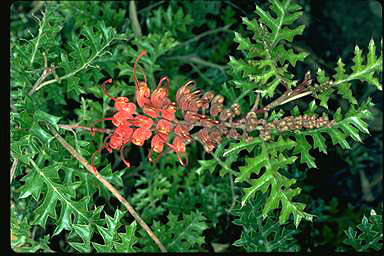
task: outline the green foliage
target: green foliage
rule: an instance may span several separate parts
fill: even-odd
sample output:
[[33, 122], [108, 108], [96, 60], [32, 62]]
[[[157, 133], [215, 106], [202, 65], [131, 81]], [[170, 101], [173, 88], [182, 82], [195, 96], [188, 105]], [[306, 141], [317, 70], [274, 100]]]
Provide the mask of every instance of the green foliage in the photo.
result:
[[[304, 163], [310, 168], [317, 168], [314, 157], [310, 153], [313, 147], [326, 154], [327, 140], [323, 134], [327, 134], [331, 139], [333, 145], [338, 145], [345, 149], [351, 149], [346, 139], [350, 136], [354, 141], [362, 142], [359, 133], [368, 133], [367, 124], [362, 120], [371, 117], [368, 108], [372, 106], [369, 100], [356, 108], [357, 102], [345, 82], [353, 80], [363, 80], [381, 89], [378, 79], [375, 75], [382, 70], [382, 56], [376, 58], [376, 49], [371, 39], [366, 65], [362, 64], [361, 50], [356, 46], [351, 75], [346, 75], [343, 65], [340, 59], [334, 76], [336, 80], [332, 83], [322, 70], [318, 71], [318, 79], [319, 85], [313, 87], [313, 91], [324, 90], [314, 97], [321, 100], [320, 106], [327, 107], [327, 100], [332, 94], [333, 87], [340, 85], [338, 93], [343, 95], [351, 104], [344, 115], [341, 107], [332, 115], [335, 122], [332, 126], [306, 130], [287, 131], [282, 133], [277, 131], [272, 132], [272, 139], [266, 142], [257, 139], [247, 142], [233, 143], [222, 156], [229, 156], [235, 154], [244, 149], [251, 153], [254, 149], [256, 157], [245, 158], [245, 166], [239, 168], [235, 182], [247, 182], [252, 186], [243, 190], [242, 207], [258, 191], [269, 194], [262, 213], [263, 219], [267, 217], [268, 212], [281, 206], [281, 211], [279, 219], [280, 224], [284, 224], [292, 213], [297, 228], [302, 218], [312, 221], [313, 216], [304, 212], [305, 204], [294, 202], [292, 198], [300, 194], [301, 188], [290, 188], [297, 180], [284, 177], [280, 169], [289, 168], [297, 159], [296, 155], [300, 156], [300, 163]], [[277, 1], [271, 1], [271, 14], [257, 6], [255, 11], [260, 18], [252, 20], [243, 17], [243, 22], [252, 33], [254, 42], [235, 32], [235, 41], [239, 43], [238, 49], [243, 52], [245, 59], [236, 59], [232, 57], [229, 63], [232, 68], [233, 76], [249, 80], [244, 82], [234, 81], [236, 85], [248, 89], [258, 89], [262, 98], [273, 97], [277, 91], [276, 86], [283, 80], [287, 86], [287, 94], [295, 82], [287, 69], [287, 65], [282, 66], [287, 60], [293, 67], [297, 60], [304, 61], [305, 53], [295, 54], [292, 50], [288, 51], [280, 44], [283, 40], [291, 42], [295, 36], [303, 32], [304, 26], [299, 26], [294, 29], [286, 27], [291, 24], [302, 15], [301, 7], [292, 1]], [[314, 99], [308, 106], [307, 110], [303, 111], [306, 115], [317, 115], [320, 111], [319, 107]], [[273, 111], [268, 121], [276, 120], [280, 116]], [[295, 108], [295, 116], [300, 115], [300, 110]], [[272, 18], [272, 12], [278, 18]], [[324, 111], [323, 118], [328, 118]], [[312, 143], [307, 140], [312, 137]], [[253, 179], [250, 174], [256, 175]], [[213, 161], [208, 166], [213, 166]]]
[[170, 4], [166, 10], [161, 7], [153, 11], [148, 19], [146, 19], [146, 24], [149, 30], [158, 33], [163, 33], [168, 31], [172, 33], [172, 35], [176, 36], [180, 33], [187, 33], [187, 27], [193, 22], [192, 18], [190, 14], [184, 12], [182, 8], [177, 8], [177, 11]]
[[[205, 223], [206, 218], [198, 210], [189, 214], [175, 215], [170, 212], [167, 216], [168, 220], [166, 224], [162, 224], [158, 221], [154, 221], [152, 226], [155, 234], [162, 237], [162, 242], [169, 252], [189, 252], [196, 251], [204, 242], [204, 238], [201, 233], [208, 227]], [[144, 230], [139, 230], [142, 237], [141, 243], [146, 247], [148, 252], [154, 252], [160, 250], [153, 243]]]
[[49, 239], [50, 239], [49, 235], [44, 236], [44, 237], [39, 239], [39, 241], [35, 241], [32, 237], [31, 233], [31, 227], [26, 218], [25, 217], [20, 220], [16, 215], [15, 207], [13, 205], [11, 208], [11, 217], [10, 221], [11, 225], [11, 246], [14, 251], [19, 252], [35, 252], [41, 249], [44, 252], [53, 252], [49, 247]]
[[363, 64], [362, 50], [356, 45], [353, 60], [354, 65], [351, 67], [352, 73], [348, 75], [344, 67], [345, 65], [340, 58], [335, 69], [336, 73], [333, 75], [334, 81], [331, 81], [329, 77], [328, 78], [320, 68], [317, 72], [318, 76], [318, 80], [320, 84], [319, 88], [315, 88], [315, 98], [320, 99], [320, 105], [328, 109], [328, 103], [329, 98], [335, 90], [344, 98], [352, 104], [357, 104], [357, 100], [353, 97], [349, 81], [354, 80], [358, 80], [366, 82], [370, 85], [374, 85], [377, 89], [382, 90], [382, 86], [375, 74], [382, 72], [383, 58], [383, 52], [378, 58], [376, 55], [376, 47], [374, 42], [371, 38], [368, 48], [368, 53], [366, 59], [366, 64]]
[[107, 228], [101, 226], [97, 226], [98, 231], [103, 238], [105, 244], [104, 245], [92, 242], [93, 247], [95, 248], [97, 252], [109, 252], [113, 251], [118, 252], [135, 252], [133, 245], [137, 242], [137, 238], [135, 237], [136, 223], [137, 222], [133, 222], [129, 225], [125, 225], [126, 233], [117, 233], [118, 229], [121, 225], [120, 222], [125, 213], [117, 209], [113, 218], [106, 214], [105, 216], [106, 218]]
[[255, 199], [249, 201], [249, 202], [245, 207], [233, 210], [233, 214], [239, 217], [234, 220], [234, 224], [242, 226], [242, 232], [239, 240], [235, 241], [234, 245], [244, 247], [247, 252], [295, 252], [300, 250], [293, 235], [297, 233], [297, 230], [289, 228], [285, 226], [280, 226], [276, 221], [274, 217], [270, 217], [265, 220], [263, 216], [260, 213], [265, 203], [265, 195], [257, 191]]
[[371, 210], [371, 216], [367, 217], [363, 216], [361, 224], [357, 225], [357, 229], [352, 227], [350, 227], [344, 231], [348, 238], [344, 240], [344, 243], [348, 245], [353, 247], [355, 251], [360, 252], [377, 251], [381, 250], [382, 246], [383, 239], [382, 228], [383, 223], [382, 220], [382, 215], [376, 214], [374, 210]]
[[137, 210], [142, 211], [141, 217], [142, 216], [144, 220], [149, 220], [156, 216], [161, 215], [165, 210], [162, 206], [157, 205], [158, 202], [163, 200], [163, 197], [168, 194], [171, 186], [171, 183], [160, 173], [152, 173], [148, 172], [147, 175], [143, 176], [136, 182], [137, 192], [133, 195], [132, 199], [132, 203], [135, 205]]
[[[294, 179], [289, 179], [277, 172], [281, 168], [294, 163], [297, 157], [293, 156], [288, 158], [280, 153], [293, 147], [296, 143], [290, 140], [284, 140], [281, 136], [277, 142], [272, 144], [262, 143], [261, 147], [261, 151], [255, 158], [246, 158], [246, 167], [240, 167], [240, 172], [234, 182], [239, 182], [248, 181], [252, 187], [248, 188], [245, 188], [241, 204], [243, 206], [249, 201], [256, 192], [261, 191], [265, 194], [270, 189], [270, 194], [264, 206], [262, 213], [264, 219], [268, 217], [268, 212], [279, 207], [280, 201], [282, 206], [282, 211], [279, 218], [279, 223], [284, 224], [288, 219], [291, 213], [293, 214], [295, 226], [298, 226], [302, 218], [309, 220], [312, 220], [313, 216], [304, 212], [303, 212], [305, 204], [292, 202], [292, 198], [299, 194], [302, 189], [298, 188], [292, 189], [291, 186], [297, 181]], [[256, 179], [250, 179], [251, 172], [259, 175], [261, 168], [265, 168], [264, 173]]]
[[245, 59], [236, 59], [230, 56], [230, 62], [228, 63], [231, 67], [233, 72], [239, 74], [242, 79], [234, 81], [237, 86], [244, 89], [256, 89], [261, 91], [261, 96], [273, 97], [276, 87], [283, 81], [287, 83], [289, 88], [293, 86], [292, 76], [287, 70], [288, 64], [295, 66], [297, 61], [303, 61], [307, 54], [303, 52], [299, 53], [295, 53], [292, 49], [287, 50], [282, 42], [285, 41], [292, 42], [294, 37], [301, 34], [304, 29], [304, 25], [299, 26], [292, 29], [287, 26], [290, 25], [302, 15], [301, 6], [290, 0], [273, 0], [271, 3], [270, 9], [276, 17], [275, 19], [272, 15], [258, 6], [256, 6], [256, 13], [260, 18], [251, 20], [245, 17], [241, 20], [253, 34], [252, 37], [253, 42], [247, 37], [245, 37], [236, 32], [234, 41], [239, 44], [237, 49], [243, 52]]
[[[334, 114], [334, 119], [338, 122], [331, 128], [322, 128], [310, 131], [305, 131], [298, 134], [294, 134], [297, 144], [292, 154], [300, 154], [300, 163], [306, 163], [309, 168], [317, 168], [314, 157], [309, 154], [309, 152], [312, 148], [317, 149], [321, 152], [327, 153], [326, 139], [323, 134], [327, 134], [331, 139], [333, 145], [338, 145], [344, 149], [350, 149], [350, 145], [345, 138], [349, 137], [358, 142], [363, 142], [359, 134], [360, 133], [364, 133], [369, 134], [367, 123], [363, 119], [371, 118], [371, 115], [368, 109], [371, 107], [371, 102], [369, 99], [357, 109], [354, 109], [353, 104], [343, 118], [340, 107]], [[306, 136], [313, 138], [313, 146], [307, 141]]]

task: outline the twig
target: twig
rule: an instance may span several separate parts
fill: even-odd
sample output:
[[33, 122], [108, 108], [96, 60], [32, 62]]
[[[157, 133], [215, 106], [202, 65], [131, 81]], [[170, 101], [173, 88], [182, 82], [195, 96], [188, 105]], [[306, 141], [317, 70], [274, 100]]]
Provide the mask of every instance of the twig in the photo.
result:
[[366, 176], [364, 171], [362, 170], [359, 171], [360, 176], [361, 186], [363, 197], [364, 200], [368, 202], [370, 202], [374, 200], [374, 198], [372, 194], [371, 187], [367, 177]]
[[190, 64], [195, 72], [197, 72], [201, 78], [211, 86], [213, 85], [213, 83], [208, 77], [207, 78], [205, 74], [201, 72], [199, 68], [197, 67], [192, 63], [190, 63]]
[[39, 22], [39, 29], [36, 43], [35, 43], [32, 55], [30, 61], [30, 66], [32, 67], [39, 44], [43, 31], [43, 27], [45, 26], [46, 20], [46, 14], [47, 13], [43, 12], [43, 16], [42, 20], [40, 20], [35, 16], [34, 16], [32, 12], [32, 16], [36, 18]]
[[231, 211], [234, 207], [236, 203], [237, 196], [235, 195], [234, 188], [233, 178], [231, 172], [228, 177], [229, 177], [231, 189], [232, 199], [232, 203], [229, 209], [226, 209], [227, 212], [231, 212]]
[[132, 22], [132, 28], [136, 36], [142, 36], [142, 32], [139, 21], [138, 20], [137, 14], [136, 5], [135, 1], [130, 1], [129, 6], [129, 16]]
[[[107, 189], [126, 207], [129, 212], [148, 234], [151, 238], [157, 245], [160, 248], [161, 252], [167, 252], [166, 248], [162, 244], [155, 234], [154, 234], [150, 228], [142, 219], [130, 204], [120, 194], [105, 178], [101, 176], [99, 172], [96, 169], [96, 173], [95, 177], [101, 182], [102, 182]], [[94, 174], [94, 171], [92, 167], [85, 158], [84, 158], [69, 144], [58, 134], [56, 130], [49, 126], [47, 126], [57, 140], [62, 144], [64, 148], [82, 164], [90, 173]]]
[[370, 184], [370, 187], [372, 187], [378, 184], [379, 183], [381, 183], [383, 177], [382, 173], [376, 177]]
[[13, 163], [10, 170], [10, 183], [12, 183], [12, 180], [17, 166], [19, 159], [16, 158]]
[[229, 5], [230, 5], [236, 9], [237, 9], [242, 12], [243, 15], [247, 17], [248, 17], [249, 13], [246, 12], [242, 9], [233, 3], [229, 0], [230, 1], [225, 1], [223, 2]]
[[48, 67], [48, 62], [47, 57], [45, 53], [43, 53], [44, 61], [44, 67], [43, 72], [38, 80], [37, 80], [28, 94], [30, 96], [34, 93], [43, 81], [49, 76], [55, 72], [56, 67], [53, 65], [50, 66], [52, 67]]
[[292, 101], [303, 97], [312, 94], [312, 91], [309, 90], [308, 86], [311, 82], [312, 81], [309, 77], [309, 73], [307, 73], [307, 75], [308, 79], [306, 79], [297, 87], [293, 90], [288, 89], [287, 85], [281, 80], [282, 84], [287, 87], [287, 91], [282, 95], [278, 98], [264, 107], [260, 109], [256, 110], [254, 110], [254, 112], [259, 113], [267, 112], [273, 108], [280, 106]]
[[216, 29], [207, 31], [200, 34], [184, 42], [179, 44], [172, 48], [172, 50], [174, 50], [181, 47], [191, 43], [198, 40], [203, 37], [208, 35], [220, 32], [231, 32], [232, 34], [232, 30], [227, 29], [233, 24], [227, 24], [227, 25]]
[[87, 130], [97, 132], [106, 133], [110, 134], [113, 133], [113, 130], [111, 129], [95, 128], [83, 126], [75, 125], [71, 125], [59, 124], [58, 127], [66, 130], [79, 129]]
[[146, 12], [147, 11], [158, 6], [159, 5], [163, 4], [165, 2], [163, 1], [158, 1], [158, 2], [152, 5], [146, 7], [138, 11], [138, 13]]
[[185, 62], [193, 62], [202, 65], [210, 67], [219, 69], [224, 75], [226, 75], [225, 70], [229, 67], [220, 65], [204, 60], [199, 57], [194, 55], [187, 55], [185, 56], [178, 56], [166, 57], [163, 59], [170, 60], [179, 60]]
[[34, 14], [35, 13], [42, 8], [45, 2], [43, 1], [35, 1], [32, 3], [32, 7], [34, 5], [33, 9], [31, 10], [31, 14]]
[[252, 107], [250, 112], [253, 112], [257, 110], [258, 109], [258, 105], [260, 101], [260, 93], [257, 93], [256, 100], [254, 106]]
[[115, 38], [113, 38], [107, 42], [100, 50], [96, 52], [94, 56], [93, 56], [85, 63], [83, 65], [72, 72], [65, 75], [64, 76], [55, 78], [47, 81], [40, 84], [37, 84], [35, 88], [35, 85], [28, 94], [30, 96], [40, 89], [45, 86], [56, 82], [59, 81], [67, 79], [70, 77], [74, 76], [76, 74], [89, 66], [92, 61], [96, 58], [103, 52], [105, 48], [109, 46], [110, 44]]

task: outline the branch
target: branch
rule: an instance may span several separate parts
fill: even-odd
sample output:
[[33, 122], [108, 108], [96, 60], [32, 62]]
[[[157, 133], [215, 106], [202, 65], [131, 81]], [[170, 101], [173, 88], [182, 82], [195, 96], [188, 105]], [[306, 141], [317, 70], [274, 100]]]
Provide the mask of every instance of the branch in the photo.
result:
[[286, 92], [278, 98], [261, 109], [255, 110], [256, 103], [252, 108], [252, 110], [256, 113], [261, 113], [266, 112], [275, 107], [280, 106], [292, 101], [306, 96], [312, 94], [312, 92], [309, 88], [309, 86], [312, 82], [311, 75], [310, 77], [310, 72], [307, 72], [304, 79], [300, 85], [293, 90], [289, 89], [288, 87], [282, 79], [281, 82], [286, 88]]
[[[45, 86], [56, 82], [59, 81], [67, 79], [73, 76], [84, 69], [85, 69], [89, 66], [92, 61], [98, 57], [99, 57], [106, 47], [108, 47], [110, 44], [115, 38], [113, 38], [107, 42], [100, 50], [96, 52], [94, 56], [93, 56], [85, 63], [83, 65], [72, 72], [61, 77], [58, 77], [39, 84], [36, 81], [35, 85], [28, 94], [30, 96], [40, 89]], [[38, 82], [40, 80], [39, 78]]]
[[44, 12], [42, 13], [43, 17], [41, 21], [35, 16], [32, 14], [39, 22], [39, 29], [37, 38], [30, 61], [30, 66], [32, 67], [39, 44], [43, 31], [43, 27], [45, 26], [46, 20], [46, 13]]
[[197, 56], [193, 55], [188, 55], [184, 56], [178, 56], [166, 57], [163, 59], [168, 60], [179, 60], [183, 62], [194, 62], [194, 63], [210, 67], [219, 69], [224, 75], [226, 75], [225, 70], [225, 69], [229, 68], [226, 66], [219, 65], [205, 60]]
[[19, 159], [16, 158], [14, 161], [10, 170], [10, 183], [12, 183], [12, 180], [17, 166]]
[[48, 62], [47, 57], [45, 53], [43, 53], [44, 61], [44, 67], [43, 72], [39, 78], [35, 83], [32, 88], [28, 94], [30, 96], [34, 93], [43, 81], [49, 76], [55, 72], [56, 67], [53, 65], [50, 66], [52, 67], [48, 67]]
[[97, 132], [106, 133], [110, 134], [113, 133], [113, 130], [111, 129], [95, 128], [83, 126], [75, 125], [71, 125], [59, 124], [58, 127], [66, 130], [79, 129], [87, 130]]
[[232, 213], [231, 212], [235, 206], [236, 204], [236, 202], [237, 196], [235, 195], [234, 186], [233, 178], [231, 173], [229, 173], [228, 178], [229, 176], [230, 185], [231, 189], [232, 201], [231, 205], [229, 209], [225, 209], [228, 213]]
[[[129, 203], [124, 198], [105, 178], [101, 176], [96, 169], [96, 173], [95, 177], [101, 182], [102, 182], [107, 189], [126, 207], [129, 212], [142, 227], [148, 234], [157, 245], [160, 248], [161, 252], [167, 252], [166, 248], [162, 244], [155, 234], [151, 230], [150, 228], [142, 219]], [[62, 144], [64, 148], [82, 164], [90, 173], [94, 174], [94, 171], [92, 167], [85, 158], [84, 158], [69, 144], [58, 134], [56, 130], [49, 126], [47, 126], [57, 140]]]
[[129, 16], [132, 22], [132, 28], [136, 36], [142, 36], [142, 32], [138, 19], [137, 14], [136, 5], [135, 1], [130, 1], [129, 6]]
[[227, 25], [216, 29], [207, 31], [200, 34], [184, 42], [179, 44], [172, 48], [172, 50], [176, 49], [191, 43], [198, 40], [203, 37], [208, 35], [220, 32], [231, 32], [232, 34], [232, 30], [227, 29], [233, 24], [227, 24]]
[[146, 7], [138, 11], [138, 13], [140, 13], [148, 11], [152, 9], [153, 8], [158, 7], [156, 6], [160, 5], [164, 3], [164, 1], [158, 1], [158, 2], [152, 5]]

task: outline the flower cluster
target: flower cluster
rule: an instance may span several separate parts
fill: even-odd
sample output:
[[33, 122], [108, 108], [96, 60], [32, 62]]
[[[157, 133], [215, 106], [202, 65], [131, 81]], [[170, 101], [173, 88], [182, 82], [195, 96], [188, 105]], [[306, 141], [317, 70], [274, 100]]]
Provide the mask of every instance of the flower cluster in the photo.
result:
[[[138, 105], [146, 115], [141, 115], [136, 113], [136, 105], [128, 100], [128, 98], [124, 97], [112, 98], [106, 89], [106, 84], [112, 82], [112, 78], [101, 84], [105, 94], [115, 102], [115, 107], [117, 111], [112, 118], [106, 118], [96, 121], [111, 120], [113, 124], [116, 128], [111, 136], [106, 137], [106, 142], [93, 156], [92, 164], [95, 172], [97, 171], [94, 165], [95, 154], [105, 148], [111, 153], [113, 149], [120, 150], [121, 158], [128, 168], [131, 164], [124, 159], [124, 146], [130, 143], [132, 143], [138, 146], [143, 146], [144, 142], [152, 137], [151, 143], [151, 149], [148, 156], [150, 161], [154, 161], [152, 157], [153, 152], [159, 153], [160, 158], [165, 144], [169, 146], [171, 150], [177, 152], [179, 160], [182, 165], [186, 164], [181, 157], [186, 152], [185, 144], [191, 142], [191, 137], [188, 129], [185, 125], [175, 122], [176, 103], [169, 100], [168, 95], [170, 84], [168, 77], [162, 77], [156, 89], [151, 93], [144, 72], [144, 81], [139, 81], [136, 77], [136, 70], [137, 64], [141, 57], [147, 53], [143, 50], [136, 60], [134, 66], [134, 78], [136, 85], [136, 100]], [[176, 133], [172, 144], [169, 143], [170, 133], [172, 129]], [[163, 88], [162, 83], [167, 80], [167, 86]], [[156, 132], [155, 136], [151, 137], [153, 132]], [[90, 130], [94, 134], [94, 130]]]
[[[303, 115], [295, 117], [287, 116], [280, 120], [275, 120], [270, 123], [263, 119], [258, 119], [256, 115], [267, 111], [275, 104], [269, 105], [260, 110], [251, 111], [241, 118], [240, 104], [235, 103], [229, 108], [224, 108], [224, 97], [211, 91], [205, 93], [201, 90], [194, 90], [195, 81], [189, 81], [178, 89], [176, 95], [176, 102], [172, 102], [167, 95], [170, 88], [170, 81], [168, 77], [162, 77], [155, 90], [151, 91], [148, 85], [146, 76], [143, 69], [144, 81], [139, 81], [136, 76], [137, 65], [141, 57], [147, 54], [145, 50], [140, 53], [135, 62], [133, 71], [135, 83], [137, 104], [144, 114], [136, 113], [137, 106], [125, 97], [111, 97], [106, 88], [106, 83], [112, 83], [112, 79], [105, 81], [102, 85], [103, 92], [115, 102], [114, 106], [117, 111], [112, 117], [96, 121], [111, 120], [115, 128], [112, 135], [107, 137], [104, 144], [93, 156], [92, 165], [96, 174], [96, 169], [94, 165], [95, 154], [103, 149], [112, 150], [119, 150], [122, 161], [130, 168], [130, 163], [124, 159], [124, 147], [130, 143], [141, 146], [152, 137], [150, 150], [148, 156], [149, 161], [153, 162], [158, 160], [162, 155], [166, 146], [168, 146], [168, 151], [175, 152], [181, 165], [185, 166], [188, 162], [186, 151], [186, 145], [190, 143], [195, 139], [201, 142], [206, 152], [211, 153], [222, 140], [224, 136], [232, 139], [249, 141], [253, 138], [247, 134], [255, 130], [259, 130], [259, 136], [264, 140], [272, 139], [271, 130], [277, 130], [278, 132], [291, 131], [304, 128], [312, 128], [329, 127], [335, 123], [320, 117]], [[285, 102], [291, 94], [287, 93], [275, 102]], [[183, 118], [179, 121], [175, 115], [178, 108], [181, 112]], [[194, 135], [189, 133], [194, 127], [201, 127]], [[309, 73], [302, 84], [310, 83]], [[300, 93], [303, 88], [299, 87], [294, 93]], [[152, 156], [154, 152], [159, 155], [155, 160]], [[93, 135], [95, 130], [90, 130]], [[173, 137], [172, 144], [170, 141]]]

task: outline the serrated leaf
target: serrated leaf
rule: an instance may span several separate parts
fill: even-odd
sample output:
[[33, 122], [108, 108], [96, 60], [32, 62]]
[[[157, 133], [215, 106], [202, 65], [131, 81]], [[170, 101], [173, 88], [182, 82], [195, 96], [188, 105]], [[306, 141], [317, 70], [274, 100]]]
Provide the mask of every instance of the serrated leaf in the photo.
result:
[[357, 129], [347, 123], [344, 123], [340, 124], [340, 126], [345, 133], [345, 134], [349, 134], [355, 141], [362, 142], [361, 136], [360, 138], [358, 131], [357, 130]]
[[345, 141], [346, 135], [341, 132], [341, 131], [336, 128], [332, 129], [329, 129], [328, 133], [331, 137], [333, 145], [339, 144], [343, 149], [350, 149], [350, 146], [346, 140]]
[[239, 217], [233, 221], [234, 224], [242, 226], [242, 231], [240, 239], [236, 241], [232, 245], [244, 247], [247, 252], [291, 252], [300, 250], [293, 236], [298, 231], [287, 226], [282, 226], [277, 223], [277, 218], [273, 215], [264, 220], [261, 213], [263, 205], [265, 202], [265, 194], [257, 193], [255, 199], [248, 202], [244, 208], [232, 210], [232, 214]]
[[263, 140], [257, 138], [249, 142], [241, 141], [238, 143], [231, 143], [228, 149], [223, 153], [223, 157], [227, 157], [233, 154], [237, 154], [242, 150], [246, 149], [248, 152], [249, 153], [252, 151], [255, 146], [256, 145], [261, 143], [262, 141]]
[[196, 171], [196, 173], [200, 175], [207, 170], [212, 174], [215, 169], [215, 168], [217, 165], [217, 163], [215, 159], [210, 159], [212, 160], [198, 160], [200, 166]]
[[321, 134], [322, 133], [319, 132], [311, 134], [311, 135], [314, 141], [314, 148], [319, 150], [319, 151], [324, 153], [327, 154], [326, 148], [325, 139]]
[[117, 252], [125, 252], [123, 253], [132, 252], [136, 252], [135, 248], [133, 248], [134, 244], [137, 243], [138, 239], [135, 235], [135, 230], [136, 232], [137, 225], [135, 221], [134, 221], [129, 225], [125, 225], [125, 228], [126, 232], [124, 233], [118, 233], [119, 236], [122, 242], [121, 243], [116, 241], [113, 242], [115, 248]]
[[91, 240], [91, 228], [89, 224], [76, 224], [72, 225], [73, 229], [72, 229], [71, 233], [74, 233], [83, 240], [83, 243], [69, 241], [68, 243], [75, 249], [79, 252], [88, 253], [91, 251], [90, 238]]
[[354, 116], [349, 118], [350, 119], [352, 124], [356, 127], [362, 132], [363, 132], [367, 134], [369, 134], [368, 126], [367, 123], [366, 123], [358, 117], [356, 116]]
[[[204, 242], [204, 239], [201, 233], [208, 227], [205, 222], [206, 218], [197, 210], [188, 214], [184, 214], [181, 216], [175, 215], [170, 212], [167, 217], [168, 221], [165, 225], [155, 221], [152, 226], [153, 231], [157, 236], [162, 238], [162, 244], [166, 247], [169, 252], [186, 252], [197, 251]], [[140, 232], [144, 239], [140, 239], [140, 243], [144, 244], [147, 251], [156, 252], [160, 249], [153, 244], [153, 240], [149, 238], [146, 232], [141, 229]]]
[[309, 152], [309, 151], [311, 148], [310, 144], [307, 141], [304, 135], [300, 134], [295, 134], [296, 142], [296, 144], [293, 154], [300, 154], [301, 158], [300, 159], [300, 163], [306, 163], [309, 168], [317, 168], [317, 167], [314, 161], [316, 159], [310, 155]]
[[297, 61], [303, 61], [308, 54], [304, 52], [296, 53], [291, 49], [286, 49], [281, 41], [286, 41], [291, 42], [296, 35], [301, 35], [304, 29], [304, 25], [296, 27], [292, 26], [293, 22], [302, 16], [301, 7], [292, 1], [276, 1], [270, 1], [270, 12], [261, 8], [260, 6], [256, 5], [256, 13], [259, 18], [251, 20], [245, 17], [241, 20], [253, 34], [252, 41], [247, 37], [235, 32], [234, 41], [239, 44], [238, 49], [244, 53], [245, 59], [236, 59], [230, 56], [229, 65], [234, 73], [239, 77], [247, 79], [252, 82], [254, 89], [261, 91], [261, 96], [269, 98], [273, 97], [277, 87], [283, 79], [290, 89], [294, 81], [291, 80], [293, 76], [288, 71], [288, 65], [296, 66]]
[[33, 119], [36, 121], [40, 121], [42, 120], [46, 121], [52, 125], [58, 130], [59, 129], [57, 124], [61, 118], [47, 113], [40, 110], [39, 110], [35, 112], [34, 113]]
[[245, 167], [240, 167], [240, 173], [237, 177], [234, 182], [236, 183], [238, 182], [242, 182], [249, 179], [249, 178], [252, 172], [258, 175], [262, 167], [266, 166], [268, 159], [269, 161], [268, 155], [264, 154], [260, 154], [254, 158], [247, 158], [245, 159], [246, 163]]
[[313, 216], [303, 212], [305, 205], [300, 203], [296, 203], [292, 202], [292, 198], [300, 193], [300, 188], [292, 189], [289, 187], [296, 182], [294, 179], [289, 179], [276, 172], [281, 168], [292, 163], [296, 160], [295, 156], [287, 158], [280, 154], [277, 158], [272, 158], [265, 162], [265, 172], [258, 178], [247, 181], [251, 184], [251, 187], [243, 189], [244, 193], [241, 204], [243, 208], [250, 199], [259, 191], [266, 193], [270, 187], [270, 192], [268, 196], [262, 212], [263, 218], [266, 218], [269, 212], [274, 209], [279, 207], [280, 201], [282, 205], [282, 210], [280, 214], [279, 222], [282, 224], [286, 222], [291, 213], [294, 217], [295, 225], [298, 226], [302, 218], [309, 220], [312, 220]]
[[[76, 187], [77, 189], [80, 185], [79, 181], [63, 185], [59, 183], [60, 181], [58, 174], [58, 170], [62, 168], [62, 163], [57, 163], [54, 165], [40, 169], [34, 161], [31, 158], [30, 161], [34, 169], [29, 175], [24, 178], [26, 184], [20, 188], [20, 198], [26, 198], [31, 195], [37, 200], [45, 187], [46, 187], [46, 192], [42, 202], [37, 209], [34, 210], [34, 218], [31, 223], [45, 227], [48, 216], [55, 220], [56, 220], [56, 228], [53, 235], [59, 234], [64, 229], [71, 230], [71, 224], [82, 224], [86, 222], [90, 222], [90, 215], [85, 206], [89, 200], [89, 198], [83, 198], [78, 202], [74, 201]], [[57, 217], [56, 206], [59, 201], [61, 205], [61, 212], [59, 217]], [[76, 216], [72, 221], [71, 215]]]
[[382, 249], [382, 241], [383, 237], [382, 232], [382, 216], [380, 215], [369, 216], [369, 218], [363, 216], [361, 224], [357, 225], [357, 229], [359, 230], [359, 234], [353, 227], [349, 227], [348, 229], [344, 231], [348, 238], [344, 240], [343, 243], [351, 246], [358, 252], [369, 252], [373, 250], [378, 251]]

